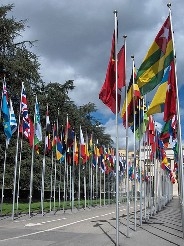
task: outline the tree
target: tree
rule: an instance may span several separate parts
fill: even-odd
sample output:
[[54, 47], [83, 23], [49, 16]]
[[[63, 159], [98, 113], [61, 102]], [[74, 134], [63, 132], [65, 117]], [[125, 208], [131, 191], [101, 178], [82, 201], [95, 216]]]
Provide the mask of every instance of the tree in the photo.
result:
[[[68, 93], [75, 88], [73, 80], [69, 80], [64, 83], [58, 82], [51, 82], [47, 84], [41, 79], [39, 71], [40, 67], [37, 55], [32, 52], [31, 49], [36, 41], [28, 41], [22, 40], [21, 32], [25, 30], [25, 26], [26, 20], [18, 21], [12, 17], [8, 19], [7, 15], [15, 5], [11, 5], [1, 6], [0, 9], [0, 81], [6, 80], [8, 94], [12, 100], [15, 113], [18, 119], [20, 108], [20, 104], [21, 86], [23, 81], [25, 86], [27, 95], [29, 112], [30, 117], [34, 120], [34, 113], [35, 95], [36, 93], [40, 104], [41, 123], [43, 127], [43, 133], [45, 133], [45, 123], [46, 105], [49, 104], [50, 120], [52, 124], [58, 120], [59, 126], [59, 133], [62, 128], [66, 126], [66, 119], [68, 114], [69, 121], [78, 138], [79, 136], [79, 124], [88, 134], [93, 133], [95, 137], [101, 144], [110, 145], [113, 143], [109, 135], [104, 133], [105, 127], [96, 127], [102, 124], [93, 116], [97, 109], [93, 103], [89, 103], [78, 107], [70, 98]], [[29, 187], [30, 170], [31, 162], [31, 150], [29, 145], [23, 137], [23, 146], [21, 154], [21, 174], [20, 185], [22, 189], [28, 189]], [[5, 186], [12, 189], [14, 173], [14, 168], [16, 147], [16, 134], [14, 134], [10, 142], [7, 152], [7, 160], [6, 179]], [[34, 189], [39, 189], [41, 184], [41, 177], [44, 143], [43, 141], [41, 150], [39, 155], [35, 153], [34, 168]], [[1, 181], [2, 179], [3, 166], [5, 149], [5, 136], [4, 136], [2, 124], [0, 124], [0, 135], [1, 139], [0, 148], [0, 161]], [[50, 168], [51, 159], [48, 155], [47, 160], [47, 168], [45, 180], [49, 182], [50, 178], [49, 168]], [[45, 187], [50, 187], [47, 182]]]

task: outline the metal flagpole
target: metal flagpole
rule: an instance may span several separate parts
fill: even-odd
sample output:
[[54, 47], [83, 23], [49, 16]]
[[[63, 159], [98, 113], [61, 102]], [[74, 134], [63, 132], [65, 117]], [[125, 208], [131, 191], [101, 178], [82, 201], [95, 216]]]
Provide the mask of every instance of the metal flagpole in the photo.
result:
[[[44, 215], [44, 184], [45, 170], [45, 159], [46, 149], [46, 145], [45, 143], [44, 152], [43, 160], [42, 171], [42, 179], [41, 194], [41, 202], [42, 216]], [[46, 128], [47, 126], [47, 117], [46, 119]], [[47, 105], [47, 113], [48, 111], [48, 103]], [[46, 131], [45, 133], [45, 139], [46, 137]]]
[[[66, 195], [66, 161], [67, 155], [65, 152], [64, 165], [64, 180], [63, 191], [64, 189], [63, 196], [64, 200], [63, 205], [63, 212], [65, 209]], [[67, 153], [67, 148], [66, 151]]]
[[[141, 148], [141, 139], [139, 136], [139, 168], [140, 184], [140, 194], [139, 192], [140, 196], [140, 226], [142, 226], [142, 163]], [[143, 132], [141, 127], [140, 114], [139, 112], [139, 125], [140, 137], [142, 133]], [[140, 113], [141, 105], [141, 100], [142, 100], [144, 99], [139, 99], [139, 111]], [[142, 102], [143, 104], [142, 106], [144, 105], [144, 101]], [[143, 115], [143, 119], [144, 121], [144, 117]]]
[[173, 29], [172, 22], [171, 5], [169, 2], [167, 5], [169, 9], [169, 14], [171, 25], [171, 29], [173, 44], [174, 57], [175, 73], [176, 87], [177, 101], [176, 99], [177, 107], [177, 114], [178, 126], [178, 130], [177, 134], [179, 147], [179, 159], [179, 168], [180, 184], [179, 182], [180, 188], [180, 193], [181, 211], [182, 217], [183, 237], [184, 239], [184, 179], [183, 181], [184, 173], [183, 156], [182, 144], [181, 137], [181, 127], [180, 112], [180, 108], [178, 90], [177, 76], [176, 65], [176, 54], [174, 44], [175, 44], [174, 39]]
[[83, 165], [83, 170], [84, 178], [83, 176], [84, 184], [84, 207], [86, 210], [86, 170], [87, 160], [84, 167]]
[[146, 171], [147, 173], [146, 168], [146, 166], [145, 161], [146, 163], [145, 154], [146, 150], [145, 147], [146, 137], [146, 133], [144, 133], [143, 140], [143, 152], [144, 156], [143, 160], [144, 164], [144, 170], [143, 168], [144, 172], [144, 219], [146, 222], [146, 207], [147, 209], [146, 200], [146, 193], [147, 189], [146, 176]]
[[67, 149], [68, 133], [68, 113], [67, 115], [66, 121], [66, 125], [65, 140], [66, 147], [65, 160], [64, 175], [64, 189], [63, 187], [64, 191], [64, 196], [63, 194], [64, 198], [63, 207], [63, 212], [65, 209], [65, 203], [67, 199], [66, 196], [67, 198], [66, 185], [66, 179], [67, 169], [66, 171], [67, 167]]
[[81, 146], [80, 149], [79, 162], [78, 178], [78, 209], [80, 209], [80, 184], [81, 174], [80, 176], [81, 168], [81, 162], [80, 164], [81, 160]]
[[78, 185], [78, 209], [80, 209], [80, 188], [81, 182], [80, 184], [81, 180], [80, 182], [81, 177], [81, 173], [80, 175], [81, 169], [81, 139], [82, 135], [81, 137], [82, 132], [81, 125], [80, 126], [80, 144], [79, 148], [80, 146], [79, 151], [79, 172], [78, 176], [79, 174]]
[[[19, 117], [18, 121], [17, 134], [16, 149], [15, 161], [14, 172], [14, 179], [13, 194], [13, 198], [12, 213], [12, 220], [14, 220], [15, 203], [15, 199], [16, 187], [17, 170], [18, 160], [18, 155], [19, 143], [20, 129], [19, 131], [20, 122], [20, 118], [22, 103], [22, 95], [23, 83], [22, 81], [21, 97], [19, 111]], [[23, 130], [22, 133], [23, 135]]]
[[6, 163], [7, 152], [8, 146], [8, 141], [6, 138], [5, 142], [5, 146], [6, 144], [5, 149], [4, 159], [3, 172], [3, 177], [2, 186], [2, 190], [1, 205], [1, 214], [2, 216], [2, 211], [4, 196], [4, 181], [5, 177]]
[[[33, 182], [33, 172], [34, 158], [34, 137], [35, 133], [33, 133], [33, 140], [32, 151], [32, 155], [31, 168], [30, 183], [30, 188], [29, 203], [29, 217], [31, 217], [31, 210], [32, 196]], [[34, 115], [34, 124], [35, 122], [35, 113]]]
[[127, 203], [127, 237], [129, 237], [129, 212], [130, 208], [129, 191], [129, 174], [128, 157], [128, 103], [127, 92], [126, 75], [126, 40], [127, 36], [126, 35], [122, 36], [124, 37], [124, 41], [125, 57], [125, 95], [126, 117], [126, 127], [125, 125], [126, 129], [126, 187]]
[[[94, 192], [93, 191], [94, 183], [93, 179], [94, 179], [93, 169], [92, 164], [92, 154], [94, 153], [91, 153], [90, 158], [90, 200], [91, 202], [90, 203], [92, 207], [93, 196]], [[92, 149], [92, 146], [91, 147]]]
[[51, 168], [50, 181], [50, 185], [51, 187], [50, 190], [51, 188], [50, 193], [50, 213], [52, 210], [52, 200], [53, 186], [53, 150], [52, 148], [51, 157]]
[[[99, 174], [99, 179], [100, 179], [99, 181], [99, 188], [100, 188], [100, 207], [101, 207], [101, 172], [103, 172], [101, 171], [102, 169], [101, 169], [101, 162], [100, 162], [100, 169], [99, 169], [100, 171], [99, 170], [100, 174]], [[101, 161], [101, 160], [100, 160]]]
[[115, 23], [115, 59], [116, 83], [116, 245], [118, 246], [119, 244], [119, 151], [118, 134], [118, 82], [117, 65], [117, 27], [118, 29], [117, 22], [117, 10], [114, 11]]
[[72, 185], [72, 173], [71, 164], [70, 162], [69, 169], [69, 195], [70, 205], [71, 207], [72, 197], [72, 189], [71, 191]]
[[56, 156], [54, 159], [54, 198], [53, 196], [54, 200], [54, 212], [56, 212], [56, 174], [57, 172], [56, 167], [57, 169], [56, 162]]
[[135, 84], [134, 77], [134, 56], [131, 56], [132, 60], [133, 77], [133, 104], [134, 120], [134, 147], [134, 163], [133, 161], [134, 165], [134, 230], [136, 230], [136, 216], [137, 218], [136, 210], [137, 202], [136, 199], [137, 201], [137, 196], [136, 192], [137, 194], [136, 179], [136, 141], [135, 126], [135, 105], [134, 90], [134, 82]]
[[41, 195], [41, 202], [42, 216], [44, 215], [44, 183], [45, 169], [45, 150], [44, 153], [43, 159], [42, 174], [42, 180]]
[[[58, 207], [60, 210], [60, 201], [61, 203], [60, 194], [60, 187], [61, 181], [60, 183], [61, 179], [61, 164], [59, 160], [59, 175], [58, 190]], [[61, 140], [58, 140], [59, 136], [59, 107], [58, 109], [57, 123], [56, 125], [57, 129], [56, 127], [57, 134], [56, 147], [56, 169], [57, 167], [57, 142]]]
[[[55, 211], [55, 196], [56, 182], [56, 157], [53, 156], [54, 170], [54, 180], [53, 191], [53, 195], [54, 209], [54, 213]], [[54, 130], [55, 127], [53, 129], [53, 141], [55, 141], [54, 138], [55, 138], [54, 133], [55, 128]], [[53, 124], [55, 125], [55, 123]], [[53, 152], [54, 154], [54, 151]]]
[[86, 145], [85, 160], [85, 164], [83, 166], [83, 170], [84, 178], [83, 176], [84, 188], [84, 207], [86, 210], [86, 203], [87, 205], [86, 200], [87, 196], [85, 195], [87, 194], [86, 191], [86, 172], [88, 163], [87, 159], [87, 155], [88, 149], [87, 151], [88, 145], [88, 140], [87, 131], [86, 134], [86, 138], [85, 142], [86, 141], [85, 145]]
[[96, 202], [97, 204], [98, 194], [98, 161], [97, 150], [98, 138], [97, 141], [96, 145], [94, 145], [95, 150], [96, 154], [96, 163], [95, 170], [96, 178], [95, 176], [96, 180]]
[[60, 211], [61, 207], [61, 160], [60, 158], [59, 165], [59, 183], [58, 187], [59, 191], [58, 189], [58, 195], [59, 203], [58, 206]]
[[[18, 172], [18, 176], [17, 187], [17, 206], [16, 210], [17, 208], [17, 212], [18, 214], [18, 210], [19, 204], [18, 206], [19, 198], [20, 184], [20, 176], [21, 172], [20, 174], [21, 167], [22, 157], [22, 152], [23, 140], [21, 137], [20, 146], [20, 152], [19, 156], [20, 160], [19, 158]], [[22, 131], [23, 133], [23, 128]]]
[[105, 192], [106, 194], [105, 189], [105, 161], [104, 163], [104, 189], [103, 187], [104, 191], [104, 207], [105, 205]]
[[72, 206], [71, 207], [73, 212], [74, 206], [74, 188], [75, 174], [75, 155], [77, 142], [76, 141], [76, 134], [74, 133], [75, 134], [74, 138], [73, 147], [73, 155], [72, 170]]

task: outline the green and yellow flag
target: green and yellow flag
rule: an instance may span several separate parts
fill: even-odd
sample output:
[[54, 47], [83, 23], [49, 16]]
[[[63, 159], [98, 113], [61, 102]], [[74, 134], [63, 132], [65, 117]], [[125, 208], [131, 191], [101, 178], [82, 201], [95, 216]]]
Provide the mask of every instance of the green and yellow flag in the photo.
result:
[[147, 54], [143, 61], [143, 62], [138, 70], [136, 79], [142, 95], [144, 95], [153, 90], [156, 86], [160, 84], [162, 80], [164, 72], [164, 69], [168, 67], [174, 58], [173, 46], [172, 35], [170, 17], [169, 15], [166, 20], [157, 35], [153, 43], [149, 49]]

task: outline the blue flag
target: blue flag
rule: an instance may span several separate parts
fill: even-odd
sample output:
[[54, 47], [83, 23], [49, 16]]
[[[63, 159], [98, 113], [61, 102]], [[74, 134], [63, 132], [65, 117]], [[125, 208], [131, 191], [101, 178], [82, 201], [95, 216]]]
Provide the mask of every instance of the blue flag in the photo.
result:
[[7, 100], [7, 96], [6, 85], [4, 82], [3, 87], [3, 92], [2, 107], [2, 114], [3, 120], [4, 132], [6, 136], [7, 140], [11, 140], [10, 139], [12, 135], [12, 133], [10, 123], [10, 115], [9, 108]]
[[10, 110], [9, 108], [10, 116], [10, 125], [12, 134], [16, 132], [17, 128], [17, 123], [15, 115], [13, 108], [12, 102], [10, 98]]

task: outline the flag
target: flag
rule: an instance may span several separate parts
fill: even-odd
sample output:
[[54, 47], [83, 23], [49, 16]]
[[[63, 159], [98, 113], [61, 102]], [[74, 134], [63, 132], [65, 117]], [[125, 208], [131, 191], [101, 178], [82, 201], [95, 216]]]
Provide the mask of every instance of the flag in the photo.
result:
[[165, 148], [167, 148], [169, 144], [170, 137], [172, 133], [171, 122], [171, 120], [170, 120], [166, 122], [165, 122], [164, 126], [163, 126], [161, 131], [160, 136], [159, 136], [163, 143]]
[[86, 145], [84, 139], [83, 133], [80, 125], [80, 156], [83, 160], [83, 163], [85, 163], [86, 159]]
[[99, 99], [101, 99], [104, 104], [109, 107], [114, 114], [116, 113], [116, 80], [115, 61], [115, 32], [114, 32], [112, 40], [111, 52], [109, 61], [106, 74], [105, 80], [103, 85], [99, 94]]
[[48, 109], [48, 105], [47, 104], [46, 117], [46, 127], [45, 142], [45, 153], [48, 153], [51, 149], [51, 137], [50, 139], [51, 131], [51, 126], [50, 122]]
[[161, 113], [164, 112], [164, 108], [166, 97], [166, 93], [168, 85], [168, 82], [170, 70], [170, 66], [168, 66], [165, 70], [165, 72], [162, 80], [161, 83], [156, 92], [148, 109], [147, 114], [149, 116], [157, 113]]
[[136, 69], [134, 65], [132, 71], [132, 72], [126, 96], [127, 98], [127, 110], [126, 107], [126, 97], [125, 99], [123, 105], [122, 109], [121, 116], [123, 120], [123, 125], [126, 126], [126, 114], [128, 114], [128, 126], [131, 126], [133, 123], [133, 115], [134, 107], [136, 107], [138, 103], [138, 99], [140, 98], [140, 92], [138, 86], [135, 81], [136, 75]]
[[73, 130], [68, 120], [68, 115], [67, 117], [67, 121], [65, 129], [65, 142], [67, 146], [67, 148], [69, 148], [73, 145], [74, 139], [74, 134], [75, 136], [74, 132], [74, 128]]
[[33, 146], [34, 136], [34, 128], [32, 120], [31, 120], [29, 115], [28, 112], [28, 106], [26, 93], [23, 83], [22, 85], [22, 90], [21, 107], [21, 111], [23, 120], [22, 127], [21, 126], [23, 133], [23, 134], [27, 140], [28, 140], [31, 147]]
[[59, 160], [63, 157], [63, 146], [59, 138], [57, 138], [56, 149], [56, 159]]
[[[133, 122], [130, 128], [131, 128], [132, 132], [136, 131], [135, 132], [135, 134], [137, 139], [141, 139], [143, 135], [146, 130], [148, 123], [147, 109], [145, 103], [144, 104], [144, 99], [142, 96], [139, 100], [139, 103], [137, 105], [135, 109], [135, 123], [133, 120]], [[134, 128], [135, 125], [135, 130]]]
[[[99, 97], [106, 106], [109, 107], [114, 114], [116, 113], [116, 71], [115, 52], [115, 32], [114, 30], [112, 41], [111, 52], [109, 61], [106, 74], [105, 80], [99, 94]], [[118, 108], [118, 113], [120, 109], [121, 97], [121, 89], [125, 84], [125, 56], [124, 45], [118, 54], [119, 62], [117, 62], [118, 83], [117, 88], [118, 92], [117, 90], [118, 102], [117, 101]]]
[[74, 134], [75, 136], [74, 132], [74, 128], [73, 130], [70, 124], [71, 123], [68, 123], [68, 134], [67, 143], [67, 147], [71, 147], [73, 145], [74, 139]]
[[3, 120], [4, 132], [7, 140], [9, 141], [12, 136], [12, 133], [10, 123], [10, 115], [8, 103], [7, 99], [7, 95], [6, 84], [4, 81], [3, 86], [3, 91], [2, 108], [2, 116]]
[[176, 105], [177, 96], [176, 91], [176, 82], [175, 69], [175, 65], [173, 60], [171, 63], [171, 70], [169, 75], [168, 84], [166, 95], [165, 105], [164, 110], [164, 120], [165, 122], [173, 118], [173, 116], [177, 114]]
[[117, 64], [118, 80], [118, 89], [121, 90], [121, 88], [125, 86], [125, 45], [123, 45], [118, 53], [117, 58], [118, 59]]
[[15, 115], [13, 108], [12, 102], [10, 98], [10, 110], [9, 108], [10, 116], [10, 125], [12, 134], [16, 132], [17, 128], [17, 123]]
[[147, 143], [148, 145], [152, 145], [154, 143], [155, 129], [155, 123], [152, 116], [153, 115], [149, 116], [148, 120], [147, 131]]
[[55, 122], [54, 123], [53, 128], [52, 141], [52, 149], [56, 151], [57, 137], [57, 130]]
[[78, 145], [76, 137], [76, 134], [74, 137], [74, 151], [73, 149], [74, 153], [74, 161], [77, 166], [79, 162], [79, 157], [78, 159], [79, 155], [79, 152]]
[[137, 83], [143, 96], [152, 90], [159, 84], [161, 83], [163, 77], [164, 71], [164, 69], [168, 67], [174, 59], [173, 46], [171, 27], [170, 16], [168, 16], [166, 20], [157, 35], [153, 43], [149, 49], [147, 54], [144, 59], [143, 62], [140, 67], [137, 74]]
[[39, 152], [39, 144], [42, 140], [42, 130], [40, 118], [39, 105], [37, 100], [37, 96], [36, 95], [35, 111], [35, 116], [34, 127], [35, 131], [34, 142], [35, 149]]

